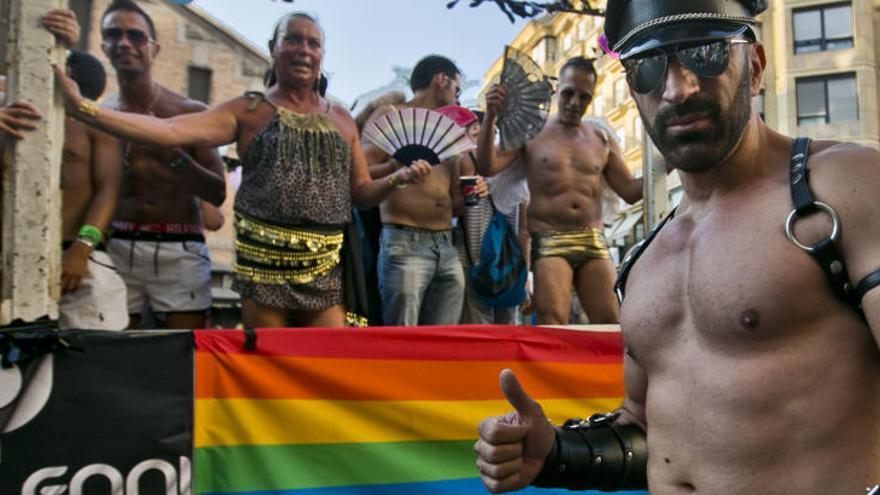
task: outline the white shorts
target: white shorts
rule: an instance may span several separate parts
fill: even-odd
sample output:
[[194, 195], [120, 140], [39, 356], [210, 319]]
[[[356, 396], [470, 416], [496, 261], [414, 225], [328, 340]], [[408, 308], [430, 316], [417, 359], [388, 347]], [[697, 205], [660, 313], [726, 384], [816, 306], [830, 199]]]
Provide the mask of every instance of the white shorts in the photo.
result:
[[128, 310], [130, 314], [141, 314], [148, 306], [153, 313], [196, 312], [207, 311], [212, 303], [210, 280], [211, 276], [211, 264], [206, 243], [192, 240], [172, 241], [136, 240], [111, 238], [107, 245], [107, 250], [124, 281], [127, 288]]
[[59, 329], [64, 330], [72, 329], [95, 330], [124, 330], [129, 323], [125, 283], [114, 267], [112, 261], [106, 252], [94, 251], [89, 256], [87, 272], [76, 291], [62, 296], [60, 303]]

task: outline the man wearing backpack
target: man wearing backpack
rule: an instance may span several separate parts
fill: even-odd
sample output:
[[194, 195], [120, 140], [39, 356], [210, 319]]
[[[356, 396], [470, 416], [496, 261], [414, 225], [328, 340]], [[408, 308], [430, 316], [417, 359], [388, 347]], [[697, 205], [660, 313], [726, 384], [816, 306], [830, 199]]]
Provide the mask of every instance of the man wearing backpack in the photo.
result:
[[506, 96], [506, 88], [497, 84], [487, 93], [485, 121], [478, 140], [478, 156], [479, 172], [487, 176], [496, 175], [519, 159], [524, 166], [531, 196], [528, 212], [528, 228], [532, 238], [531, 254], [534, 277], [534, 300], [539, 324], [568, 324], [573, 283], [583, 307], [592, 323], [617, 323], [620, 316], [613, 292], [615, 272], [603, 233], [602, 195], [604, 178], [612, 189], [631, 205], [642, 198], [642, 179], [634, 179], [626, 167], [617, 143], [601, 129], [582, 119], [592, 99], [596, 81], [596, 73], [591, 60], [575, 57], [566, 62], [559, 74], [558, 111], [535, 138], [521, 148], [498, 151], [494, 142], [496, 122]]

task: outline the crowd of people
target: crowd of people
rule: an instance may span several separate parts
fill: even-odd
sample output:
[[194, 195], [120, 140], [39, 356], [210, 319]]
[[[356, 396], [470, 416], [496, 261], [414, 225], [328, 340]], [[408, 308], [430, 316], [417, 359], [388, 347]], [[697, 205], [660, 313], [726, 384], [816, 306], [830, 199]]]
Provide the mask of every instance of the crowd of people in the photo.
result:
[[[536, 323], [567, 324], [574, 286], [578, 300], [592, 323], [616, 323], [618, 318], [612, 290], [614, 271], [602, 230], [602, 192], [605, 182], [631, 203], [641, 198], [641, 179], [632, 179], [614, 139], [598, 126], [581, 120], [592, 98], [597, 76], [590, 60], [575, 57], [560, 72], [559, 111], [538, 136], [522, 149], [496, 153], [494, 141], [498, 107], [505, 94], [500, 86], [487, 95], [485, 112], [460, 107], [461, 71], [449, 57], [430, 54], [416, 63], [410, 79], [412, 99], [396, 93], [379, 98], [355, 119], [325, 95], [328, 80], [321, 74], [325, 35], [315, 17], [295, 12], [278, 21], [268, 46], [272, 62], [264, 92], [251, 92], [211, 107], [172, 92], [153, 77], [152, 68], [162, 48], [151, 16], [131, 0], [114, 0], [101, 16], [101, 48], [115, 70], [119, 91], [102, 97], [105, 75], [100, 63], [90, 54], [73, 51], [66, 69], [55, 67], [67, 110], [63, 177], [65, 241], [61, 328], [138, 329], [146, 313], [168, 328], [204, 328], [211, 307], [210, 260], [203, 233], [225, 199], [225, 173], [216, 147], [234, 143], [240, 155], [243, 179], [235, 197], [235, 289], [241, 297], [241, 324], [254, 327], [331, 326], [362, 324], [415, 326], [466, 323], [519, 323], [534, 309]], [[437, 163], [402, 163], [361, 136], [364, 126], [399, 109], [425, 109], [439, 112], [467, 130], [474, 149]], [[520, 254], [505, 261], [534, 272], [534, 281], [517, 279], [522, 296], [489, 302], [469, 272], [480, 262], [482, 239], [488, 220], [496, 210], [508, 216]], [[19, 140], [39, 116], [24, 102], [10, 102], [0, 113], [2, 131]], [[47, 13], [43, 25], [68, 47], [75, 43], [80, 29], [70, 10]], [[476, 197], [465, 206], [461, 177], [474, 178], [467, 193]], [[371, 236], [349, 226], [360, 220]]]
[[[874, 211], [880, 183], [880, 151], [859, 145], [788, 137], [769, 128], [749, 103], [760, 90], [767, 58], [754, 30], [756, 16], [768, 7], [763, 0], [609, 0], [604, 28], [609, 48], [618, 55], [646, 130], [670, 166], [680, 173], [684, 194], [681, 204], [614, 269], [602, 231], [602, 181], [629, 203], [641, 199], [642, 183], [625, 168], [619, 146], [601, 125], [582, 118], [594, 95], [597, 76], [590, 60], [571, 58], [558, 73], [557, 109], [537, 136], [518, 149], [498, 149], [494, 133], [509, 91], [501, 84], [488, 89], [482, 113], [458, 107], [462, 73], [449, 58], [431, 54], [417, 63], [411, 77], [412, 98], [388, 94], [355, 119], [324, 96], [327, 80], [320, 74], [325, 36], [316, 18], [297, 12], [279, 20], [268, 47], [274, 64], [264, 93], [249, 93], [209, 108], [172, 92], [153, 79], [150, 70], [160, 46], [150, 16], [130, 0], [115, 0], [101, 18], [102, 48], [116, 70], [120, 91], [96, 102], [103, 89], [100, 65], [76, 51], [56, 73], [68, 114], [63, 168], [64, 208], [64, 326], [95, 328], [135, 325], [144, 306], [164, 315], [167, 327], [200, 327], [210, 304], [201, 205], [223, 203], [224, 176], [215, 147], [235, 142], [242, 158], [243, 180], [235, 199], [236, 282], [247, 327], [338, 326], [351, 322], [352, 300], [379, 300], [381, 323], [406, 326], [468, 322], [511, 323], [516, 312], [490, 304], [472, 274], [483, 260], [474, 254], [485, 215], [504, 214], [518, 242], [519, 262], [534, 273], [534, 294], [515, 303], [536, 308], [538, 323], [566, 323], [573, 288], [592, 323], [621, 323], [625, 398], [618, 410], [554, 428], [511, 371], [502, 371], [499, 385], [515, 411], [480, 423], [476, 465], [488, 490], [499, 493], [531, 485], [577, 489], [650, 489], [655, 494], [857, 494], [880, 481], [880, 220]], [[375, 119], [401, 109], [434, 109], [468, 130], [475, 149], [445, 161], [401, 163], [372, 143], [362, 144], [361, 131]], [[375, 219], [377, 262], [366, 272], [351, 277], [352, 218]], [[21, 140], [40, 116], [27, 102], [10, 102], [0, 113], [0, 131]], [[43, 24], [69, 47], [79, 31], [72, 14], [59, 11], [47, 15]], [[378, 290], [378, 297], [349, 297], [353, 279]], [[127, 304], [121, 315], [120, 282], [124, 281]], [[463, 195], [462, 177], [475, 178]]]

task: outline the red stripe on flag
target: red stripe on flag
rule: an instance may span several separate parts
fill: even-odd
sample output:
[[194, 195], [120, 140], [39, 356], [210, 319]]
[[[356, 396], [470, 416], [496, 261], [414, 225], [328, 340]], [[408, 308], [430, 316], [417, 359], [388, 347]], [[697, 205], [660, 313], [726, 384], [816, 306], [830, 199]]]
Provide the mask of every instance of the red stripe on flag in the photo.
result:
[[266, 356], [290, 356], [335, 358], [488, 361], [538, 361], [606, 364], [619, 364], [622, 358], [622, 343], [619, 333], [579, 331], [523, 326], [494, 326], [477, 325], [446, 327], [405, 327], [316, 329], [311, 328], [282, 331], [267, 329], [256, 330], [257, 339], [255, 351], [244, 350], [245, 334], [240, 330], [199, 330], [195, 332], [196, 351], [220, 354], [250, 354]]

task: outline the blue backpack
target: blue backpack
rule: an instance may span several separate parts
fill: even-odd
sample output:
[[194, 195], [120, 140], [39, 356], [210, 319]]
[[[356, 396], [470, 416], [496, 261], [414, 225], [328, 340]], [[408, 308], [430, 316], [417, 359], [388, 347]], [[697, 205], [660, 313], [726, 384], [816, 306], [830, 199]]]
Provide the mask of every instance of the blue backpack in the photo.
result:
[[470, 286], [483, 304], [495, 308], [505, 308], [514, 307], [522, 303], [526, 297], [525, 288], [527, 272], [521, 249], [518, 242], [516, 233], [504, 214], [492, 204], [493, 214], [482, 240], [479, 261], [470, 268], [468, 274]]

